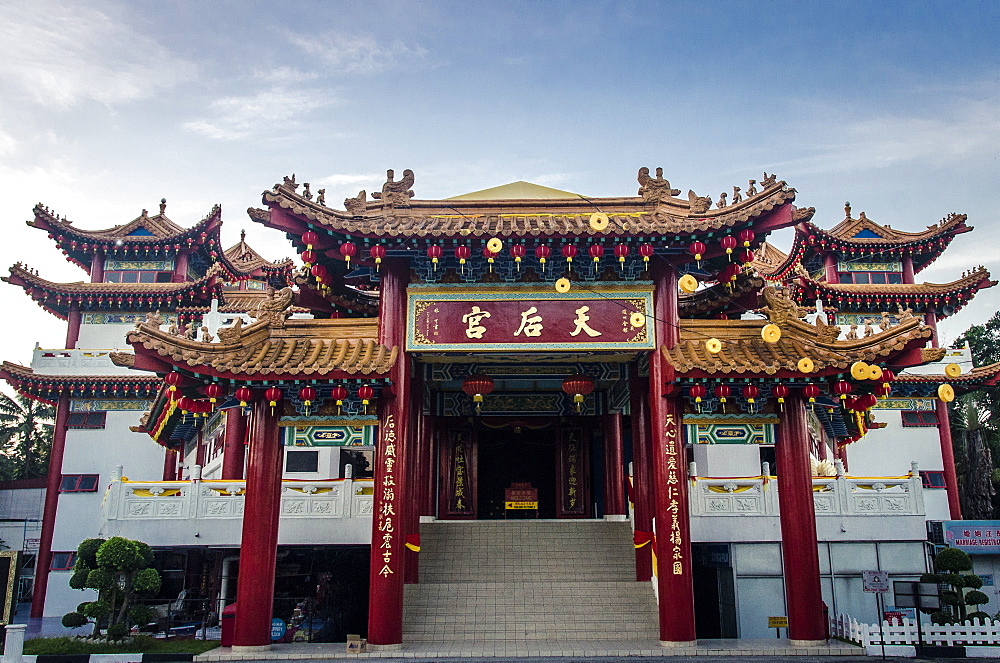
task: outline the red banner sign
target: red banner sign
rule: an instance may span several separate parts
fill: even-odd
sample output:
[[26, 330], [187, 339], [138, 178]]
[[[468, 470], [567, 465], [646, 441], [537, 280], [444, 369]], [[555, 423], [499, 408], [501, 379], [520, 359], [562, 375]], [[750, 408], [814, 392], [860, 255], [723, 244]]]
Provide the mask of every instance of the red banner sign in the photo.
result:
[[611, 350], [649, 350], [655, 347], [650, 331], [651, 293], [638, 291], [583, 289], [569, 293], [521, 289], [486, 291], [457, 290], [424, 292], [412, 287], [409, 295], [407, 351], [496, 351]]

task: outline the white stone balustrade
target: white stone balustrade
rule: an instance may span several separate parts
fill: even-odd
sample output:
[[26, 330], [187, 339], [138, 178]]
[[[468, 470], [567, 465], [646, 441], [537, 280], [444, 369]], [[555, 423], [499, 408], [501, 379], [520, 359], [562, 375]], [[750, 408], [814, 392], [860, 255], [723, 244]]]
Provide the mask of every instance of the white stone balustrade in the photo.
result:
[[117, 366], [112, 363], [110, 356], [112, 352], [120, 352], [114, 349], [47, 349], [36, 347], [33, 352], [31, 368], [40, 374], [61, 375], [105, 375], [130, 374], [130, 369]]
[[[244, 509], [245, 481], [221, 480], [161, 481], [132, 481], [113, 476], [103, 503], [104, 536], [118, 535], [142, 540], [152, 545], [178, 545], [186, 543], [202, 545], [239, 545]], [[369, 544], [373, 501], [373, 481], [369, 479], [339, 479], [323, 481], [282, 481], [279, 543]]]

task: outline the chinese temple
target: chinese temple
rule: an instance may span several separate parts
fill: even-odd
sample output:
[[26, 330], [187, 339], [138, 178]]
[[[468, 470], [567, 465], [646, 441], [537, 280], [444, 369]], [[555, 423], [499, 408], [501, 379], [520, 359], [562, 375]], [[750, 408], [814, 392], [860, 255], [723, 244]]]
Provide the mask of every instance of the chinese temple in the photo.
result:
[[[860, 558], [903, 579], [926, 571], [927, 519], [959, 517], [946, 407], [958, 388], [996, 379], [1000, 368], [963, 366], [935, 343], [935, 324], [993, 282], [982, 267], [949, 284], [916, 284], [913, 277], [968, 228], [960, 214], [916, 234], [850, 216], [827, 232], [815, 225], [815, 209], [796, 206], [796, 191], [771, 174], [714, 199], [673, 188], [660, 171], [642, 168], [637, 195], [599, 199], [522, 182], [440, 200], [416, 198], [411, 170], [333, 208], [292, 175], [265, 192], [249, 218], [284, 233], [303, 263], [270, 263], [244, 244], [219, 250], [219, 209], [188, 231], [159, 214], [102, 232], [84, 232], [39, 206], [32, 225], [46, 229], [71, 260], [90, 270], [91, 283], [53, 284], [16, 265], [7, 279], [71, 325], [65, 354], [94, 339], [87, 326], [114, 319], [120, 339], [101, 336], [109, 361], [92, 376], [4, 364], [3, 376], [22, 392], [59, 404], [54, 460], [66, 475], [66, 416], [82, 402], [142, 401], [126, 439], [109, 441], [108, 458], [158, 451], [159, 458], [112, 469], [98, 525], [86, 534], [140, 537], [159, 550], [184, 548], [200, 565], [201, 591], [222, 609], [235, 598], [234, 652], [270, 647], [273, 617], [286, 620], [292, 640], [322, 640], [332, 601], [365, 613], [342, 618], [377, 648], [393, 649], [434, 636], [435, 585], [476, 596], [459, 570], [469, 559], [512, 587], [554, 579], [555, 567], [502, 557], [517, 539], [576, 541], [565, 559], [581, 559], [570, 579], [612, 583], [622, 603], [602, 602], [602, 610], [636, 622], [665, 647], [713, 637], [768, 637], [760, 614], [786, 614], [791, 643], [812, 646], [828, 638], [823, 608], [850, 606]], [[33, 609], [39, 615], [61, 577], [52, 573], [53, 533], [65, 506], [51, 474]], [[898, 440], [885, 418], [897, 411], [933, 429], [933, 439]], [[608, 640], [614, 620], [590, 622], [568, 609], [558, 627]], [[447, 626], [453, 637], [499, 637], [514, 624], [491, 618], [492, 626]], [[565, 585], [557, 592], [567, 606], [595, 603], [588, 590]], [[796, 230], [788, 254], [766, 242], [771, 231]], [[627, 578], [607, 571], [621, 560]], [[629, 611], [648, 600], [649, 614]]]

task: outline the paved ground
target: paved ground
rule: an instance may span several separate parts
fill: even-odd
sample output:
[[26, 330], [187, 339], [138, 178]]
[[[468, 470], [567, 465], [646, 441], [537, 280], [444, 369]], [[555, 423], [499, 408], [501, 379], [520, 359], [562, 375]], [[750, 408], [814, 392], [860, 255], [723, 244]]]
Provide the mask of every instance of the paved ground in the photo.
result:
[[[672, 657], [644, 657], [640, 659], [633, 657], [538, 657], [454, 658], [438, 659], [386, 658], [379, 659], [380, 663], [412, 663], [416, 660], [431, 661], [440, 661], [444, 663], [607, 663], [640, 660], [644, 663], [710, 663], [743, 661], [750, 657], [694, 656]], [[881, 663], [881, 657], [862, 659], [855, 657], [827, 656], [761, 656], [753, 655], [752, 660], [756, 663], [856, 663], [860, 661], [870, 661], [874, 663]], [[944, 659], [920, 659], [888, 657], [884, 660], [893, 663], [911, 663], [915, 661], [961, 661], [991, 663], [1000, 663], [1000, 658]], [[268, 660], [280, 660], [284, 663], [315, 663], [315, 659], [302, 660], [270, 659]]]

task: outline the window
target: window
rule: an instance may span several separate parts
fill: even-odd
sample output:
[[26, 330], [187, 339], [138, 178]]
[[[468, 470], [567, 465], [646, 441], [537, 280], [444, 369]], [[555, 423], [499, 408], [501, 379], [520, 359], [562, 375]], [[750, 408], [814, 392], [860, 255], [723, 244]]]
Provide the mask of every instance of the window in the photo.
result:
[[67, 428], [72, 429], [104, 429], [106, 420], [106, 412], [76, 412], [68, 414], [67, 423]]
[[288, 451], [286, 457], [286, 463], [285, 468], [288, 473], [318, 472], [319, 451]]
[[62, 477], [59, 490], [60, 493], [75, 492], [96, 492], [99, 479], [99, 475], [65, 474]]
[[936, 411], [901, 411], [902, 423], [903, 427], [931, 427], [939, 425]]
[[938, 489], [946, 488], [944, 473], [943, 471], [930, 471], [920, 470], [919, 474], [922, 480], [923, 488]]
[[839, 277], [840, 283], [869, 284], [898, 284], [902, 283], [902, 274], [897, 272], [840, 272]]
[[76, 552], [53, 552], [52, 555], [50, 565], [50, 570], [72, 570], [75, 564]]
[[170, 283], [174, 273], [167, 271], [137, 270], [112, 270], [105, 272], [105, 282], [112, 283]]

